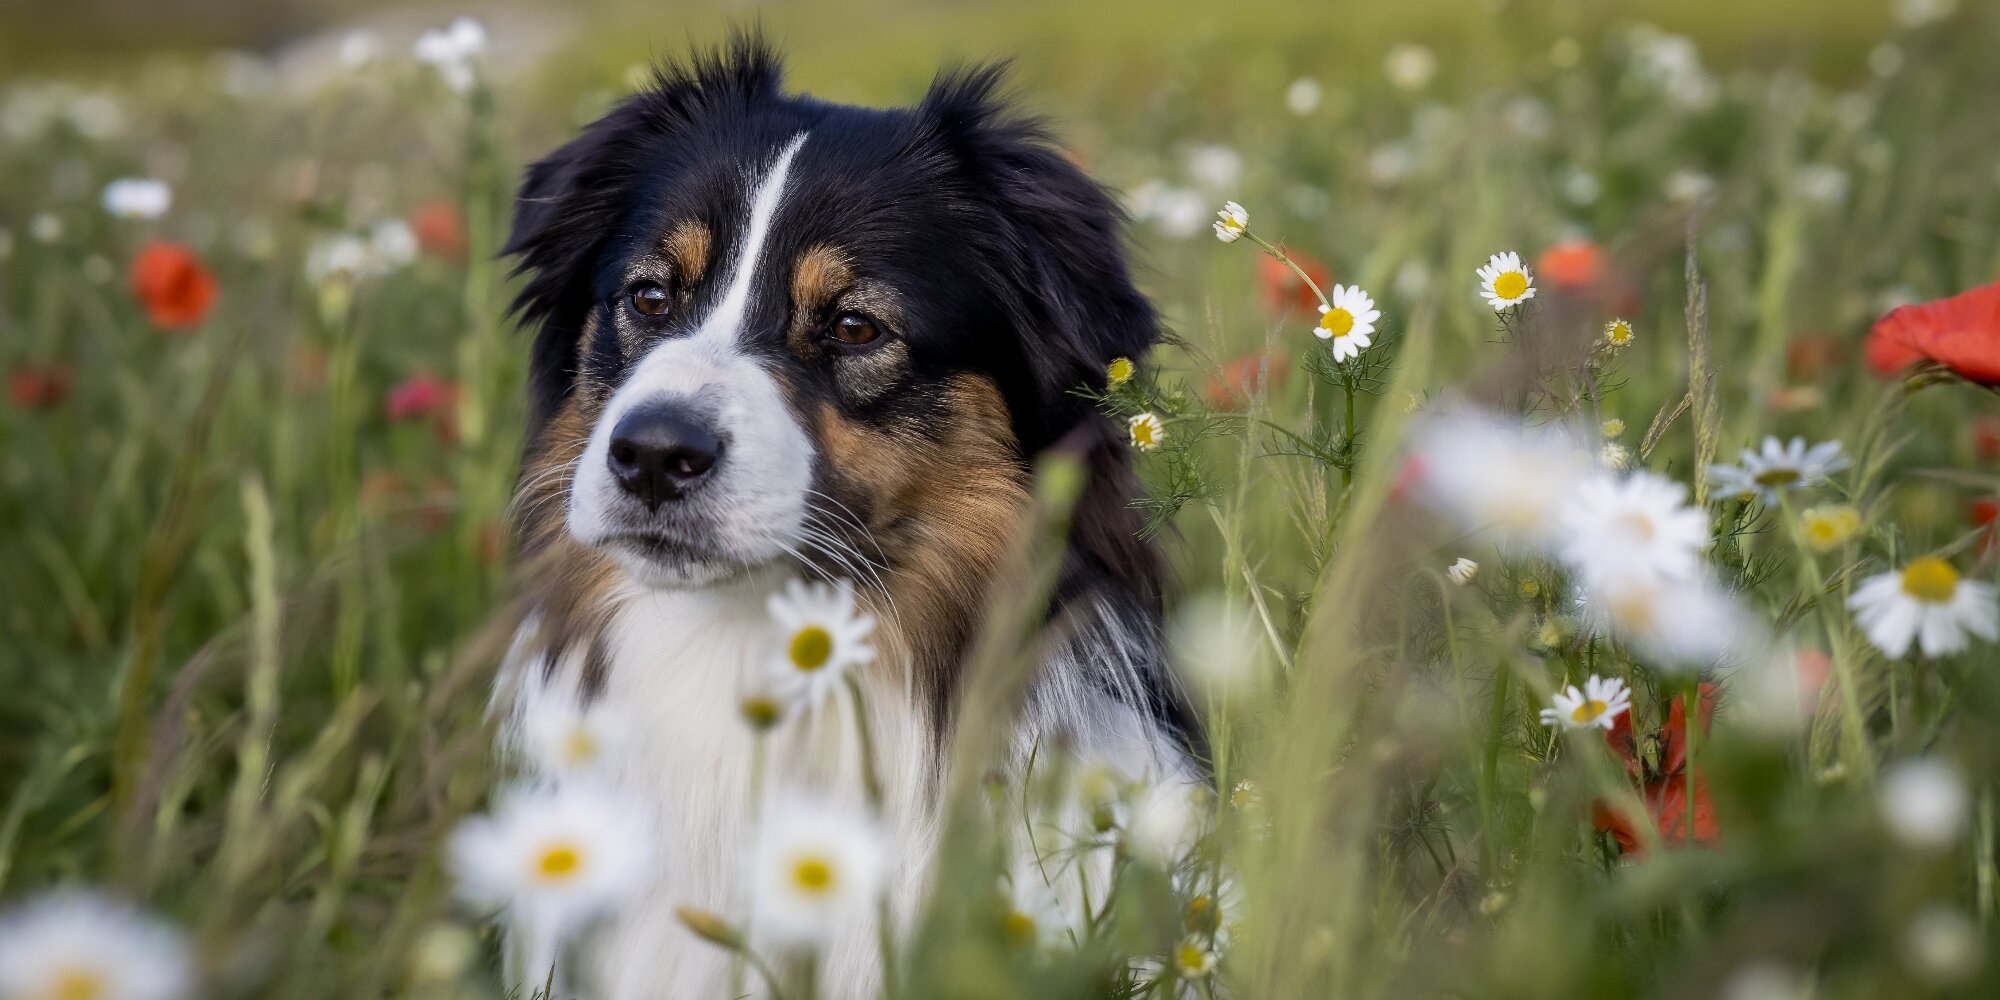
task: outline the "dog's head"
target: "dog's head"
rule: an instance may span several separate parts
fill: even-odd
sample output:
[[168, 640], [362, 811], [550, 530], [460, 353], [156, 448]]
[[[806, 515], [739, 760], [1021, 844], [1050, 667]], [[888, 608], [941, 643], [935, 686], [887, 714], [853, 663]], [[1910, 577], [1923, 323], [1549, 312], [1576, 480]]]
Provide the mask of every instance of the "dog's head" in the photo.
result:
[[1089, 562], [1152, 584], [1150, 558], [1134, 541], [1127, 462], [1102, 416], [1072, 390], [1102, 383], [1110, 359], [1140, 354], [1160, 336], [1155, 314], [1127, 273], [1115, 203], [1029, 124], [1004, 111], [993, 69], [943, 75], [916, 108], [877, 111], [782, 93], [775, 58], [759, 40], [746, 39], [673, 68], [528, 171], [508, 248], [529, 277], [518, 306], [538, 326], [531, 371], [533, 425], [520, 507], [528, 547], [561, 539], [603, 554], [641, 587], [700, 587], [773, 562], [828, 560], [849, 577], [920, 563], [946, 578], [988, 561], [1024, 503], [1027, 458], [1063, 438], [1079, 436], [1097, 474], [1078, 524]]

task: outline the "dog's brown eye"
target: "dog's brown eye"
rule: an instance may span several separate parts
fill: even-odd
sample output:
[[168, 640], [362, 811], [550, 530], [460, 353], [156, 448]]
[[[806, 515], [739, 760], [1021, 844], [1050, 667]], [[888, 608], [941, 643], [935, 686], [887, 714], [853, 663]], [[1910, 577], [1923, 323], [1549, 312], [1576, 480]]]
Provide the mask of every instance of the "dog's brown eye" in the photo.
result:
[[879, 340], [882, 335], [881, 329], [875, 321], [869, 317], [856, 313], [844, 313], [835, 319], [829, 330], [829, 335], [839, 343], [852, 347], [859, 347], [869, 345]]
[[642, 315], [656, 317], [666, 314], [670, 304], [670, 294], [662, 287], [656, 284], [648, 283], [633, 287], [630, 296], [633, 308]]

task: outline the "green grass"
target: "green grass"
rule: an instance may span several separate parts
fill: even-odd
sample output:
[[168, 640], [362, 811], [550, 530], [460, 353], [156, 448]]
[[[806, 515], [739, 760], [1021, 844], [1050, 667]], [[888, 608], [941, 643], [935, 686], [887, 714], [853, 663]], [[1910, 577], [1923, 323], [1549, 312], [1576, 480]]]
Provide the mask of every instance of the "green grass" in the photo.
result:
[[[1218, 747], [1219, 827], [1200, 852], [1239, 875], [1246, 901], [1218, 973], [1231, 996], [1722, 996], [1752, 968], [1782, 969], [1817, 996], [1988, 995], [2000, 977], [1985, 960], [1958, 977], [1912, 955], [1912, 921], [1933, 906], [1962, 914], [1992, 953], [2000, 699], [1993, 644], [1941, 661], [1883, 658], [1858, 634], [1840, 599], [1859, 578], [1942, 549], [1972, 578], [1996, 575], [1964, 508], [2000, 485], [1972, 427], [1997, 415], [1991, 393], [1952, 379], [1910, 391], [1866, 372], [1860, 338], [1890, 301], [1957, 293], [2000, 275], [1999, 23], [1976, 3], [1945, 25], [1894, 34], [1902, 72], [1871, 76], [1866, 54], [1895, 29], [1869, 4], [1514, 5], [1498, 17], [1439, 2], [1342, 9], [1248, 0], [1240, 4], [870, 5], [895, 17], [783, 7], [765, 17], [794, 53], [792, 84], [842, 100], [907, 102], [942, 60], [1019, 52], [1021, 90], [1100, 178], [1130, 193], [1155, 180], [1250, 207], [1255, 232], [1372, 291], [1385, 316], [1352, 397], [1303, 316], [1272, 314], [1259, 299], [1256, 248], [1135, 225], [1146, 282], [1179, 338], [1105, 407], [1167, 416], [1170, 446], [1140, 460], [1182, 595], [1215, 595], [1253, 619], [1269, 683], [1203, 707]], [[0, 900], [86, 883], [138, 899], [192, 933], [215, 996], [500, 996], [497, 935], [451, 901], [440, 844], [494, 786], [484, 711], [510, 593], [499, 537], [518, 457], [525, 341], [502, 316], [510, 285], [493, 257], [518, 165], [606, 106], [631, 63], [716, 34], [727, 13], [703, 7], [664, 27], [650, 11], [611, 5], [606, 30], [511, 71], [468, 103], [393, 54], [364, 78], [240, 99], [217, 90], [215, 64], [182, 54], [136, 63], [54, 45], [36, 61], [101, 74], [125, 111], [119, 135], [92, 141], [64, 130], [0, 145], [0, 367], [70, 370], [71, 391], [53, 407], [0, 407]], [[1593, 739], [1553, 737], [1536, 719], [1550, 688], [1593, 672], [1631, 679], [1643, 757], [1685, 683], [1616, 644], [1579, 635], [1550, 562], [1504, 555], [1390, 496], [1414, 405], [1470, 393], [1546, 422], [1619, 416], [1632, 449], [1692, 385], [1699, 405], [1660, 426], [1643, 466], [1681, 480], [1769, 434], [1840, 440], [1858, 461], [1813, 500], [1853, 502], [1866, 521], [1855, 545], [1808, 561], [1790, 539], [1792, 512], [1715, 503], [1714, 567], [1788, 640], [1832, 653], [1836, 683], [1814, 719], [1776, 735], [1758, 728], [1739, 683], [1692, 752], [1714, 795], [1721, 839], [1708, 848], [1657, 846], [1635, 865], [1590, 823], [1594, 800], [1634, 801], [1618, 762]], [[905, 996], [1116, 995], [1114, 953], [1164, 954], [1179, 936], [1172, 887], [1133, 864], [1082, 956], [1037, 962], [1007, 951], [983, 909], [988, 806], [973, 779], [959, 786], [942, 896], [905, 969]], [[350, 287], [309, 282], [303, 262], [315, 242], [439, 198], [459, 207], [472, 251], [460, 260], [428, 256]], [[1882, 831], [1877, 784], [1883, 765], [1917, 755], [1951, 760], [1967, 778], [1971, 830], [1937, 853], [1905, 849]], [[1527, 319], [1502, 327], [1476, 296], [1473, 269], [1499, 249], [1535, 253], [1574, 232], [1604, 247], [1609, 276], [1592, 292], [1545, 292]], [[222, 295], [207, 323], [180, 335], [153, 330], [124, 285], [125, 262], [150, 235], [190, 242], [216, 272]], [[1699, 37], [1718, 87], [1713, 105], [1681, 110], [1633, 78], [1627, 28], [1635, 15]], [[419, 370], [460, 385], [452, 432], [385, 416], [383, 394]], [[174, 179], [176, 206], [158, 223], [108, 219], [95, 201], [106, 179], [155, 172]], [[1244, 418], [1208, 400], [1218, 364], [1269, 350], [1275, 386]], [[1444, 69], [1421, 94], [1383, 80], [1386, 46], [1406, 37], [1435, 45]], [[1209, 189], [1187, 174], [1189, 148], [1214, 142], [1242, 155], [1241, 178]], [[1637, 345], [1582, 377], [1588, 341], [1615, 315], [1635, 323]], [[1817, 202], [1797, 180], [1808, 163], [1842, 171], [1843, 197]], [[1302, 74], [1326, 87], [1318, 109], [1293, 115], [1283, 93]], [[1682, 169], [1714, 178], [1698, 209], [1665, 193]], [[1461, 554], [1483, 564], [1472, 587], [1446, 584], [1442, 569]], [[1824, 334], [1835, 361], [1801, 367], [1795, 344]], [[968, 733], [961, 774], [978, 778], [982, 731]], [[1005, 641], [981, 660], [1004, 696]], [[1597, 179], [1592, 202], [1565, 193], [1575, 170]], [[45, 211], [65, 229], [53, 244], [30, 235]], [[1575, 66], [1551, 60], [1561, 37], [1577, 41]], [[1247, 778], [1260, 805], [1228, 794]]]

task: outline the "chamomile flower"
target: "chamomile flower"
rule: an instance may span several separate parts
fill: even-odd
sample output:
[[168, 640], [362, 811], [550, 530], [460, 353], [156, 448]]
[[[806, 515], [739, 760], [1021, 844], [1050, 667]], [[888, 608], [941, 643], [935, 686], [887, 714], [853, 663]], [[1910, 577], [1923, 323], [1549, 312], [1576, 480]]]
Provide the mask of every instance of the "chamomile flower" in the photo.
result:
[[543, 773], [553, 776], [572, 776], [589, 773], [601, 768], [608, 756], [628, 739], [632, 729], [626, 716], [608, 704], [579, 705], [572, 699], [554, 696], [535, 700], [523, 723], [526, 747], [532, 760]]
[[643, 822], [624, 803], [592, 785], [582, 783], [520, 790], [505, 794], [491, 814], [467, 819], [452, 833], [449, 859], [461, 894], [475, 905], [505, 907], [533, 931], [546, 951], [552, 940], [569, 934], [629, 895], [640, 883], [650, 863], [650, 840]]
[[1552, 695], [1552, 707], [1543, 709], [1539, 715], [1545, 725], [1570, 729], [1599, 728], [1608, 730], [1613, 726], [1617, 717], [1631, 708], [1631, 692], [1621, 680], [1591, 675], [1581, 689], [1572, 684]]
[[1861, 527], [1862, 520], [1859, 511], [1851, 505], [1837, 504], [1808, 508], [1800, 515], [1800, 530], [1807, 545], [1816, 551], [1824, 553], [1838, 549], [1851, 540]]
[[815, 947], [825, 942], [839, 926], [869, 917], [878, 898], [885, 867], [884, 839], [876, 823], [865, 815], [808, 797], [785, 797], [771, 803], [751, 853], [754, 921], [771, 940], [786, 947]]
[[1614, 441], [1607, 441], [1600, 449], [1598, 455], [1599, 464], [1609, 470], [1623, 470], [1629, 465], [1631, 457], [1630, 452], [1624, 445]]
[[1613, 417], [1603, 421], [1600, 426], [1600, 433], [1607, 439], [1615, 439], [1621, 436], [1626, 431], [1626, 426], [1622, 419]]
[[1190, 936], [1211, 942], [1218, 948], [1226, 945], [1241, 925], [1244, 894], [1240, 881], [1225, 869], [1219, 870], [1215, 866], [1201, 865], [1174, 879], [1177, 893], [1182, 901], [1181, 912], [1182, 930]]
[[1137, 449], [1148, 452], [1157, 450], [1166, 439], [1166, 429], [1161, 419], [1153, 413], [1149, 411], [1132, 416], [1128, 422], [1128, 431], [1131, 443]]
[[1482, 283], [1481, 294], [1498, 313], [1535, 297], [1536, 292], [1531, 274], [1517, 252], [1509, 251], [1493, 255], [1485, 266], [1478, 268], [1476, 272]]
[[123, 904], [83, 892], [61, 892], [0, 912], [0, 997], [23, 1000], [173, 1000], [191, 995], [195, 967], [188, 947], [180, 932]]
[[1588, 582], [1576, 598], [1585, 628], [1631, 646], [1657, 667], [1670, 670], [1744, 662], [1761, 648], [1764, 636], [1755, 621], [1733, 596], [1700, 573], [1679, 581], [1629, 573]]
[[1926, 556], [1914, 560], [1898, 571], [1876, 575], [1863, 582], [1849, 599], [1849, 607], [1869, 639], [1889, 657], [1902, 657], [1915, 643], [1926, 658], [1937, 658], [1958, 653], [1969, 645], [1968, 634], [1990, 641], [2000, 636], [2000, 608], [1993, 585], [1963, 578], [1944, 558]]
[[145, 178], [122, 178], [108, 183], [102, 193], [103, 207], [112, 215], [128, 219], [157, 219], [168, 211], [172, 203], [172, 189], [164, 180]]
[[1700, 552], [1710, 538], [1707, 514], [1686, 505], [1687, 490], [1684, 485], [1651, 473], [1639, 472], [1622, 476], [1599, 474], [1581, 482], [1559, 515], [1564, 531], [1560, 554], [1587, 578], [1685, 579], [1694, 575], [1700, 564]]
[[[1072, 924], [1067, 920], [1060, 897], [1037, 864], [1031, 862], [1020, 866], [1008, 877], [1000, 918], [1002, 938], [1009, 947], [1024, 950], [1052, 947], [1067, 941]], [[1051, 874], [1065, 869], [1051, 868]]]
[[1627, 320], [1620, 318], [1608, 322], [1601, 337], [1604, 345], [1615, 352], [1623, 349], [1633, 343], [1635, 336], [1632, 324]]
[[1134, 799], [1125, 842], [1135, 856], [1163, 868], [1172, 868], [1192, 848], [1203, 832], [1201, 793], [1198, 786], [1170, 779], [1154, 782], [1143, 790]]
[[486, 33], [482, 24], [473, 18], [460, 17], [446, 28], [427, 30], [420, 35], [413, 46], [413, 54], [421, 62], [431, 65], [450, 88], [461, 93], [471, 90], [476, 80], [476, 61], [486, 48]]
[[1446, 570], [1447, 577], [1454, 583], [1463, 586], [1472, 582], [1479, 570], [1479, 563], [1469, 558], [1459, 556]]
[[1329, 304], [1320, 306], [1320, 319], [1313, 332], [1315, 336], [1331, 343], [1335, 360], [1340, 361], [1355, 357], [1372, 342], [1370, 338], [1380, 314], [1370, 296], [1358, 286], [1334, 285]]
[[1219, 217], [1213, 225], [1216, 236], [1222, 243], [1232, 243], [1241, 238], [1247, 230], [1248, 222], [1247, 211], [1238, 203], [1231, 201], [1215, 214]]
[[1822, 482], [1832, 473], [1847, 468], [1849, 463], [1838, 441], [1829, 441], [1808, 447], [1803, 437], [1795, 437], [1785, 444], [1774, 436], [1765, 438], [1759, 450], [1744, 449], [1740, 455], [1740, 465], [1716, 465], [1710, 467], [1710, 475], [1720, 495], [1746, 498], [1759, 497], [1767, 503], [1777, 504], [1781, 493], [1794, 488], [1806, 488]]
[[1173, 965], [1175, 972], [1184, 979], [1203, 979], [1212, 973], [1218, 961], [1218, 956], [1199, 937], [1189, 936], [1181, 941], [1175, 950]]
[[1588, 463], [1575, 441], [1556, 429], [1530, 427], [1478, 411], [1458, 410], [1421, 422], [1415, 433], [1412, 460], [1416, 484], [1433, 503], [1454, 516], [1467, 529], [1496, 531], [1503, 541], [1539, 544], [1556, 536], [1558, 512]]
[[1116, 389], [1131, 381], [1135, 373], [1135, 365], [1130, 358], [1121, 356], [1114, 359], [1108, 364], [1106, 374], [1107, 388]]
[[873, 662], [876, 654], [870, 640], [876, 624], [874, 617], [858, 609], [851, 581], [843, 579], [831, 584], [806, 582], [795, 578], [767, 599], [767, 609], [776, 630], [777, 646], [772, 672], [776, 687], [807, 707], [816, 706], [837, 688], [847, 670]]
[[1958, 768], [1945, 760], [1919, 757], [1901, 761], [1884, 769], [1878, 789], [1879, 807], [1884, 824], [1898, 842], [1912, 849], [1934, 851], [1948, 848], [1964, 836], [1971, 814], [1971, 798]]

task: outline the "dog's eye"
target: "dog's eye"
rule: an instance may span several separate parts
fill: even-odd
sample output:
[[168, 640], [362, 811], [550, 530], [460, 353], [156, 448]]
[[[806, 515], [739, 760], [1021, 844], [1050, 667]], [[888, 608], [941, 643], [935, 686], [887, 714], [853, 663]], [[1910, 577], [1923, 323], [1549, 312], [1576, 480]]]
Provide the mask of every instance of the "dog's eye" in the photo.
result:
[[882, 340], [883, 332], [876, 320], [863, 314], [850, 312], [839, 314], [828, 329], [828, 337], [847, 348], [861, 348], [873, 345]]
[[632, 306], [641, 316], [658, 317], [666, 314], [670, 305], [670, 294], [660, 285], [648, 282], [634, 286], [629, 293]]

